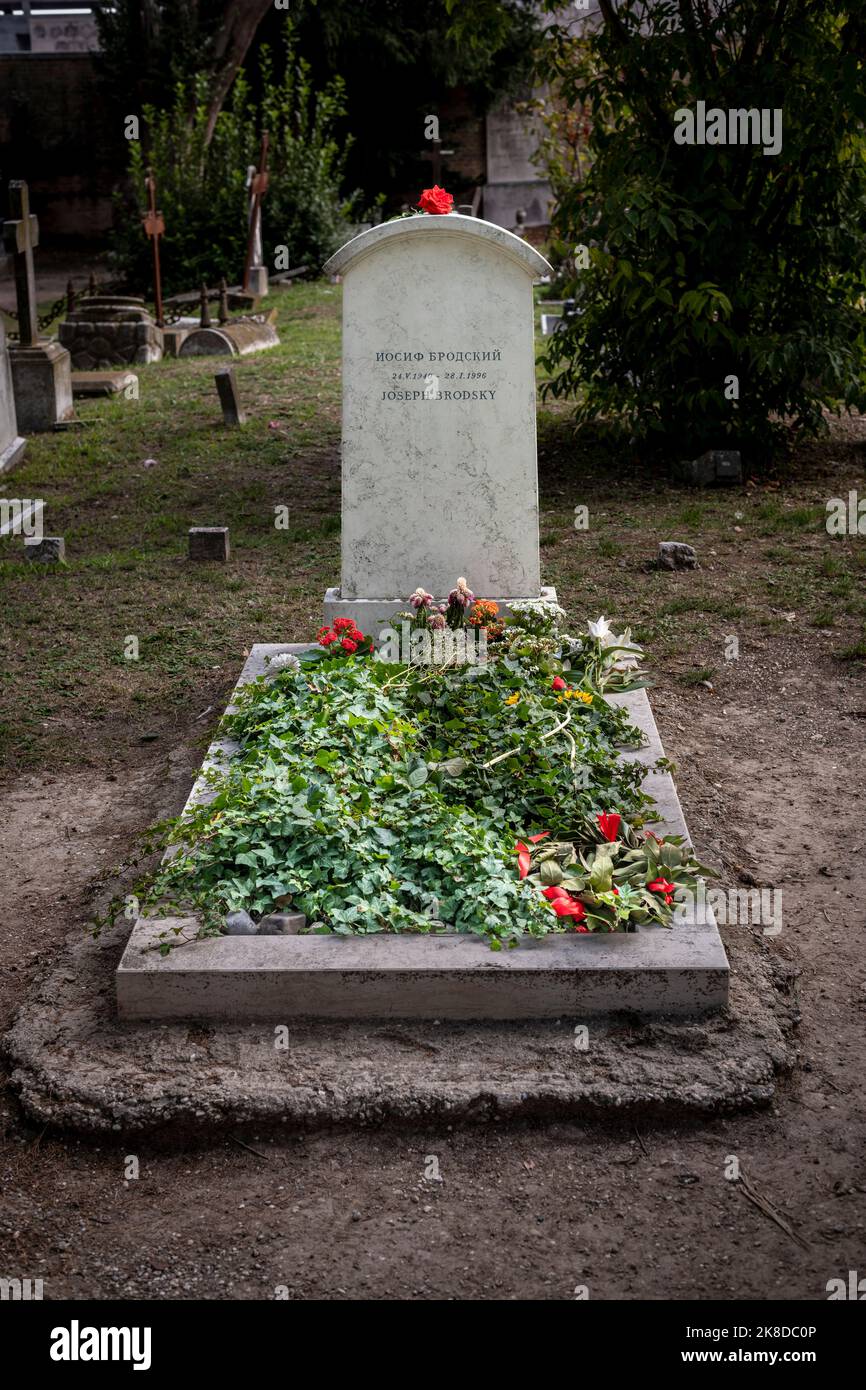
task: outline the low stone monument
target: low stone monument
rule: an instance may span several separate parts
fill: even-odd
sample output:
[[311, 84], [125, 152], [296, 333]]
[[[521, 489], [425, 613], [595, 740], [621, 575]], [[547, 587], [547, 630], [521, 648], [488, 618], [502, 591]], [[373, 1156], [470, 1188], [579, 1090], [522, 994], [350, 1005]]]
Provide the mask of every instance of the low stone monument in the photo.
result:
[[73, 309], [68, 310], [66, 320], [59, 326], [59, 342], [69, 351], [74, 369], [87, 372], [119, 366], [142, 365], [160, 360], [163, 354], [162, 330], [158, 328], [141, 297], [106, 295], [90, 295], [80, 299]]
[[475, 217], [453, 214], [406, 217], [376, 226], [349, 241], [324, 267], [324, 273], [343, 277], [342, 575], [340, 585], [325, 593], [325, 618], [348, 615], [370, 633], [378, 619], [399, 611], [419, 584], [443, 600], [460, 575], [470, 575], [474, 592], [507, 608], [509, 600], [541, 597], [538, 525], [533, 283], [551, 268], [534, 248], [505, 229]]
[[243, 356], [279, 345], [279, 338], [273, 324], [268, 316], [260, 319], [251, 318], [234, 320], [220, 326], [211, 325], [192, 329], [186, 333], [177, 351], [177, 357], [184, 358], [194, 356]]
[[8, 347], [18, 427], [27, 433], [51, 430], [73, 419], [70, 355], [58, 342], [39, 339], [33, 258], [33, 250], [38, 244], [38, 221], [29, 211], [29, 194], [26, 182], [13, 180], [9, 185], [11, 218], [4, 223], [4, 243], [12, 257], [16, 286], [19, 333], [18, 342]]
[[10, 367], [3, 322], [0, 318], [0, 475], [9, 472], [22, 457], [26, 446], [26, 440], [18, 434], [17, 420]]

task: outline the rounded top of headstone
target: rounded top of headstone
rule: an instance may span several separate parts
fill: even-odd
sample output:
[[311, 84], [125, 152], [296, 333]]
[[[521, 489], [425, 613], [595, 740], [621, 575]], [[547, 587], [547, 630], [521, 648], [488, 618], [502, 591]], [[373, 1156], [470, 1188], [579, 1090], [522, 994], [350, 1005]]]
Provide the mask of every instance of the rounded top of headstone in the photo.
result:
[[480, 240], [494, 246], [511, 259], [521, 265], [533, 279], [553, 273], [550, 264], [533, 246], [504, 228], [485, 220], [457, 213], [434, 215], [420, 213], [410, 217], [398, 218], [378, 225], [350, 239], [324, 264], [323, 271], [329, 275], [343, 274], [362, 258], [388, 241], [410, 237], [452, 236]]

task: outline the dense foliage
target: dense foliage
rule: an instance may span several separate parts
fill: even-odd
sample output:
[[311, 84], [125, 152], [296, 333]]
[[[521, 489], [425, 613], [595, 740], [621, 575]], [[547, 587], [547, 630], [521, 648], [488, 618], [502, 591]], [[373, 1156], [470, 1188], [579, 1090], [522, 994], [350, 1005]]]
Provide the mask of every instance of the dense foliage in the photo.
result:
[[[270, 186], [261, 206], [264, 261], [274, 271], [276, 247], [287, 246], [291, 265], [309, 264], [317, 268], [348, 234], [352, 203], [340, 194], [348, 145], [335, 137], [335, 125], [344, 112], [343, 86], [338, 77], [314, 93], [308, 68], [290, 52], [283, 78], [275, 79], [268, 50], [261, 51], [262, 97], [254, 102], [245, 75], [237, 77], [229, 102], [217, 119], [212, 139], [207, 141], [207, 112], [202, 84], [190, 114], [190, 88], [179, 85], [170, 110], [144, 109], [144, 141], [131, 143], [129, 173], [140, 211], [146, 207], [145, 180], [148, 166], [152, 166], [167, 230], [160, 247], [165, 293], [196, 289], [203, 280], [212, 286], [224, 275], [230, 284], [241, 281], [248, 235], [246, 176], [249, 165], [258, 163], [261, 131], [268, 130]], [[140, 291], [151, 285], [151, 248], [134, 213], [118, 216], [114, 247], [118, 270]]]
[[[722, 0], [710, 6], [697, 0], [601, 1], [599, 22], [572, 32], [553, 24], [543, 47], [542, 71], [551, 85], [549, 171], [557, 198], [554, 253], [566, 263], [565, 291], [577, 299], [578, 313], [551, 339], [546, 359], [554, 396], [576, 395], [579, 419], [601, 416], [677, 457], [693, 456], [706, 447], [743, 446], [755, 460], [771, 448], [784, 416], [812, 433], [822, 426], [822, 408], [866, 407], [866, 344], [863, 293], [866, 268], [866, 67], [866, 20], [863, 9], [841, 0]], [[674, 113], [702, 101], [708, 109], [782, 111], [782, 150], [767, 155], [760, 144], [676, 143]]]
[[[294, 32], [297, 54], [308, 64], [314, 90], [321, 92], [338, 72], [345, 83], [345, 115], [337, 129], [341, 143], [350, 131], [354, 138], [346, 153], [348, 187], [364, 189], [364, 201], [371, 205], [384, 188], [398, 194], [431, 183], [429, 161], [424, 161], [426, 117], [457, 107], [474, 134], [474, 123], [501, 95], [518, 90], [530, 74], [538, 6], [519, 0], [496, 0], [484, 21], [469, 35], [451, 33], [451, 0], [293, 0], [285, 9], [266, 3], [261, 18], [255, 12], [244, 69], [257, 99], [259, 91], [256, 56], [261, 44], [280, 52], [287, 30]], [[231, 84], [225, 81], [226, 68], [235, 50], [226, 33], [240, 6], [237, 0], [117, 0], [98, 12], [103, 52], [99, 59], [103, 98], [115, 107], [118, 132], [125, 113], [173, 108], [178, 84], [188, 93], [194, 78], [201, 78], [198, 101], [205, 110], [203, 123], [205, 135]], [[442, 145], [459, 151], [463, 133], [455, 117], [442, 120]], [[443, 180], [456, 193], [461, 186], [445, 155]], [[483, 175], [481, 164], [462, 181], [467, 188]], [[182, 118], [191, 119], [188, 99]]]

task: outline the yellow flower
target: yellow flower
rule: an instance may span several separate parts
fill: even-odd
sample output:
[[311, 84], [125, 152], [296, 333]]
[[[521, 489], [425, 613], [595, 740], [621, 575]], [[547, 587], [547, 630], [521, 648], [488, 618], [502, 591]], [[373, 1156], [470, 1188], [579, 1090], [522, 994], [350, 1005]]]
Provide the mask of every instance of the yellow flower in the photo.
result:
[[515, 692], [505, 699], [505, 704], [511, 706], [517, 703], [520, 697], [519, 692]]
[[587, 705], [592, 703], [593, 698], [592, 694], [581, 690], [574, 690], [573, 693], [575, 698], [580, 700]]

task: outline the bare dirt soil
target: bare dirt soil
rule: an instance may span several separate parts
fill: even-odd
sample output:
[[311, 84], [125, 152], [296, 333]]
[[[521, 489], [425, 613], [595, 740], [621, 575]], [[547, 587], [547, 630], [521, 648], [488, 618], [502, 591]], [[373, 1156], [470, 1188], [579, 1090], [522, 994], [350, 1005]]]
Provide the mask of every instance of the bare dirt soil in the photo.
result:
[[[651, 697], [668, 754], [680, 765], [679, 788], [696, 844], [742, 882], [782, 887], [785, 928], [772, 947], [800, 970], [801, 1065], [770, 1112], [684, 1126], [555, 1125], [536, 1129], [279, 1136], [245, 1133], [210, 1141], [136, 1145], [139, 1179], [125, 1179], [129, 1147], [122, 1139], [94, 1144], [27, 1130], [8, 1095], [4, 1110], [0, 1270], [45, 1278], [47, 1297], [268, 1298], [282, 1285], [296, 1298], [571, 1298], [580, 1284], [595, 1298], [826, 1298], [826, 1280], [866, 1266], [866, 1112], [861, 1081], [866, 1000], [866, 828], [862, 813], [866, 703], [861, 674], [832, 665], [803, 637], [787, 631], [729, 666], [721, 688], [682, 687], [663, 674]], [[115, 865], [131, 850], [135, 831], [181, 805], [200, 757], [195, 709], [187, 724], [146, 745], [114, 744], [98, 770], [24, 775], [2, 794], [2, 859], [5, 866], [2, 1013], [8, 1022], [27, 985], [46, 968], [70, 924], [85, 924]], [[777, 1224], [725, 1176], [733, 1158], [783, 1220]]]

